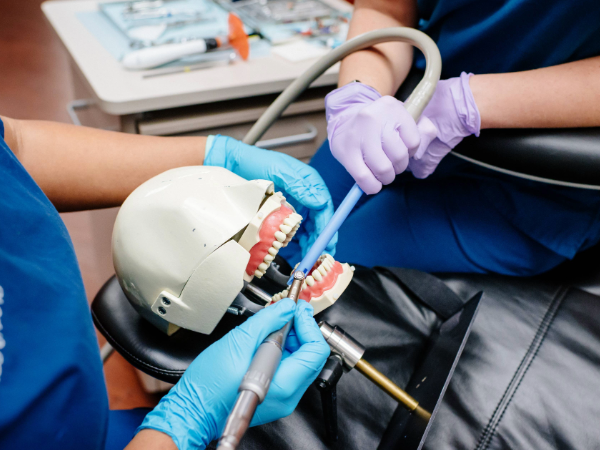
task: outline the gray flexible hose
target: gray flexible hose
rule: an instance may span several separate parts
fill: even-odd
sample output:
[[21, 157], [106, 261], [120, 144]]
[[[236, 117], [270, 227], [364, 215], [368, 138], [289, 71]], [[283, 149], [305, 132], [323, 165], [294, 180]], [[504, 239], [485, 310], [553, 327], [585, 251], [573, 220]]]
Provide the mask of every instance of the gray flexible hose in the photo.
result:
[[[384, 42], [397, 41], [409, 43], [421, 50], [426, 57], [426, 69], [423, 79], [404, 104], [416, 121], [433, 94], [441, 72], [441, 57], [435, 42], [425, 34], [415, 29], [400, 27], [376, 30], [369, 32], [351, 39], [321, 58], [304, 73], [285, 89], [263, 114], [246, 135], [243, 142], [249, 144], [254, 145], [269, 128], [281, 115], [286, 108], [316, 79], [334, 64], [353, 52]], [[450, 153], [455, 156], [488, 169], [520, 178], [555, 185], [594, 190], [600, 190], [598, 186], [548, 179], [497, 167], [462, 155], [455, 152]]]
[[243, 143], [254, 145], [280, 116], [284, 110], [320, 76], [328, 69], [336, 63], [353, 52], [367, 48], [380, 43], [396, 41], [409, 43], [421, 50], [425, 56], [426, 62], [426, 68], [423, 78], [404, 104], [406, 108], [416, 121], [433, 95], [441, 73], [441, 56], [435, 42], [427, 35], [415, 29], [402, 27], [394, 27], [367, 32], [346, 42], [322, 57], [286, 88], [268, 108], [245, 136]]
[[[343, 44], [320, 59], [283, 91], [259, 119], [243, 139], [246, 144], [255, 144], [282, 113], [312, 82], [334, 64], [352, 52], [369, 47], [378, 43], [393, 41], [407, 42], [422, 50], [426, 58], [426, 70], [423, 78], [404, 105], [416, 121], [433, 95], [441, 70], [441, 57], [436, 45], [427, 35], [414, 29], [406, 28], [388, 28], [363, 34]], [[239, 396], [228, 418], [218, 446], [219, 450], [232, 450], [236, 449], [251, 421], [256, 408], [263, 400], [267, 394], [271, 380], [280, 362], [288, 332], [292, 325], [291, 320], [283, 329], [270, 334], [268, 338], [262, 343], [254, 356], [249, 369], [241, 383]], [[304, 272], [296, 271], [289, 295], [296, 302], [304, 277]]]

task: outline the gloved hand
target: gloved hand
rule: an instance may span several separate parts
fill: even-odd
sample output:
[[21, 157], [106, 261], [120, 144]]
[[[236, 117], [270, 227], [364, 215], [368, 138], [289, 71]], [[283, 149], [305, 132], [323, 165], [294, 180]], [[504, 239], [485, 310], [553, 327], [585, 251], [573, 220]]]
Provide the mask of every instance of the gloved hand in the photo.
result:
[[[232, 138], [218, 135], [209, 137], [206, 145], [204, 165], [217, 166], [225, 168], [245, 179], [263, 179], [271, 181], [275, 184], [275, 189], [285, 192], [288, 201], [304, 219], [302, 228], [299, 233], [301, 247], [304, 256], [332, 216], [334, 211], [332, 199], [323, 179], [315, 169], [300, 161], [286, 154], [257, 148], [243, 143]], [[327, 246], [326, 252], [334, 256], [337, 239], [337, 233]], [[301, 237], [303, 232], [308, 234], [308, 239]]]
[[409, 162], [409, 168], [416, 178], [425, 178], [433, 172], [440, 162], [463, 138], [472, 134], [479, 136], [481, 124], [480, 114], [474, 99], [469, 83], [469, 78], [474, 74], [467, 74], [463, 72], [460, 77], [439, 81], [433, 96], [418, 122], [418, 128], [421, 135], [421, 142], [418, 149]]
[[258, 347], [268, 334], [281, 328], [294, 316], [294, 336], [290, 333], [282, 361], [273, 379], [264, 402], [257, 408], [251, 426], [267, 423], [291, 414], [309, 385], [314, 381], [324, 365], [330, 351], [313, 317], [313, 308], [305, 301], [299, 299], [297, 307], [291, 299], [284, 299], [261, 311], [202, 352], [187, 369], [181, 379], [146, 417], [138, 430], [149, 428], [163, 432], [170, 436], [180, 450], [204, 448], [212, 441], [220, 437], [228, 415], [236, 400], [240, 383]]
[[396, 175], [402, 173], [407, 167], [409, 160], [409, 153], [416, 151], [420, 141], [420, 136], [415, 122], [401, 102], [390, 96], [383, 97], [374, 89], [361, 83], [356, 82], [348, 84], [329, 93], [325, 99], [328, 136], [332, 154], [346, 169], [366, 194], [373, 194], [379, 192], [384, 184], [389, 184], [394, 181]]

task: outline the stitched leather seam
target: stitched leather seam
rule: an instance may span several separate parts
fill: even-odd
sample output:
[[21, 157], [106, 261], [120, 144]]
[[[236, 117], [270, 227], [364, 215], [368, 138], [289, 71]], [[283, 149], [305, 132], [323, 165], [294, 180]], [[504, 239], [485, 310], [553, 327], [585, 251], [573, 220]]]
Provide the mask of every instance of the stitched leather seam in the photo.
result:
[[118, 351], [122, 355], [133, 363], [132, 360], [145, 367], [155, 374], [160, 375], [166, 375], [180, 377], [183, 375], [184, 371], [178, 370], [168, 370], [160, 369], [141, 360], [116, 343], [116, 341], [110, 333], [104, 328], [94, 312], [92, 310], [92, 315], [94, 323], [114, 349]]
[[493, 414], [481, 435], [475, 450], [487, 450], [489, 447], [503, 416], [511, 402], [533, 361], [537, 355], [546, 337], [552, 323], [569, 289], [570, 288], [562, 287], [548, 307], [546, 312], [526, 353], [522, 359], [519, 365], [495, 409]]

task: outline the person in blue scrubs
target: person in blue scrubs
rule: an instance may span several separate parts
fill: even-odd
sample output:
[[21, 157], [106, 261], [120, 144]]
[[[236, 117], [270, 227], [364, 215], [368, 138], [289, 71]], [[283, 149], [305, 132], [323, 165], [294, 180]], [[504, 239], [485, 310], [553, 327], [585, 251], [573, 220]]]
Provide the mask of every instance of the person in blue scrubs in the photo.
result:
[[[137, 136], [47, 122], [19, 121], [3, 117], [0, 121], [0, 449], [122, 450], [133, 437], [137, 426], [140, 431], [129, 445], [131, 449], [201, 449], [216, 439], [235, 400], [239, 384], [254, 352], [264, 338], [294, 317], [295, 335], [288, 340], [284, 357], [268, 395], [257, 411], [253, 424], [265, 423], [290, 414], [307, 388], [319, 372], [330, 352], [312, 316], [312, 307], [302, 300], [296, 305], [289, 299], [262, 311], [212, 345], [195, 360], [178, 384], [165, 396], [154, 410], [109, 411], [99, 349], [72, 243], [58, 212], [114, 206], [122, 203], [132, 190], [149, 178], [171, 168], [219, 161], [223, 165], [250, 178], [272, 179], [294, 201], [312, 211], [314, 216], [326, 213], [331, 201], [323, 181], [314, 169], [290, 157], [243, 144], [230, 138], [214, 137], [209, 150], [205, 137], [162, 138]], [[204, 160], [207, 150], [212, 154], [212, 161]]]
[[[336, 259], [362, 264], [410, 267], [427, 271], [494, 273], [522, 276], [537, 274], [548, 270], [600, 241], [600, 192], [552, 185], [500, 174], [445, 154], [465, 136], [486, 128], [547, 128], [600, 126], [600, 3], [596, 0], [356, 0], [348, 38], [375, 29], [397, 26], [416, 27], [430, 36], [438, 45], [442, 59], [442, 80], [432, 101], [435, 105], [424, 112], [435, 126], [432, 137], [424, 129], [423, 119], [416, 125], [422, 142], [402, 142], [407, 161], [393, 161], [386, 135], [372, 137], [375, 128], [401, 122], [402, 104], [392, 98], [412, 67], [424, 69], [425, 61], [421, 53], [402, 43], [385, 43], [355, 53], [342, 60], [338, 89], [326, 98], [329, 137], [310, 164], [322, 174], [337, 207], [355, 181], [364, 183], [369, 177], [383, 189], [375, 195], [365, 196], [340, 229]], [[367, 142], [372, 147], [363, 149], [361, 168], [351, 161], [349, 153]], [[377, 156], [389, 155], [387, 165], [400, 176], [386, 176]], [[400, 135], [415, 128], [415, 122], [405, 121], [398, 128]], [[285, 256], [294, 262], [301, 256], [290, 247]], [[344, 126], [349, 138], [339, 137]], [[445, 93], [450, 99], [436, 98]], [[359, 172], [366, 165], [368, 174]], [[429, 166], [423, 171], [423, 160]]]

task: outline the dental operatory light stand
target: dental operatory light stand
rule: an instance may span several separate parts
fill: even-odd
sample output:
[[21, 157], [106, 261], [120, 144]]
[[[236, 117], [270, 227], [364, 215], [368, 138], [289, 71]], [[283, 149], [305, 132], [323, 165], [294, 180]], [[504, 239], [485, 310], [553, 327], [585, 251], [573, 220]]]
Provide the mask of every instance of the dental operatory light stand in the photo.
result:
[[[265, 399], [272, 379], [280, 363], [288, 334], [293, 324], [292, 318], [283, 328], [270, 334], [260, 345], [252, 360], [251, 364], [240, 385], [238, 398], [228, 418], [217, 448], [219, 450], [235, 450], [249, 426], [258, 405]], [[288, 297], [296, 303], [305, 278], [302, 272], [296, 271], [293, 276], [293, 280]]]
[[[243, 142], [251, 145], [255, 144], [291, 103], [314, 81], [334, 64], [353, 52], [384, 42], [396, 41], [409, 43], [422, 51], [426, 60], [426, 68], [423, 78], [405, 103], [405, 107], [416, 121], [432, 97], [441, 73], [441, 57], [435, 42], [427, 35], [415, 29], [399, 27], [371, 31], [356, 37], [344, 43], [321, 58], [284, 90], [259, 119], [244, 138]], [[232, 411], [227, 420], [223, 434], [219, 442], [218, 450], [232, 450], [236, 448], [250, 423], [256, 408], [266, 396], [270, 382], [279, 364], [287, 335], [292, 325], [290, 321], [282, 330], [272, 334], [260, 345], [240, 386], [240, 393]], [[288, 297], [296, 301], [304, 280], [329, 242], [363, 194], [362, 190], [355, 184], [332, 218], [293, 274]]]

